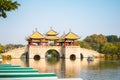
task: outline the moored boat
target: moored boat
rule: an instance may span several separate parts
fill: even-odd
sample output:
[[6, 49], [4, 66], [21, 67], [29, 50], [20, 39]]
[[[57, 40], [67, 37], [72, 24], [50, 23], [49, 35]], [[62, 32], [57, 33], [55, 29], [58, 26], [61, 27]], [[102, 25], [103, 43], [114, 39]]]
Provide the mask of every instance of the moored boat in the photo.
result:
[[94, 57], [89, 56], [87, 59], [87, 61], [94, 61]]

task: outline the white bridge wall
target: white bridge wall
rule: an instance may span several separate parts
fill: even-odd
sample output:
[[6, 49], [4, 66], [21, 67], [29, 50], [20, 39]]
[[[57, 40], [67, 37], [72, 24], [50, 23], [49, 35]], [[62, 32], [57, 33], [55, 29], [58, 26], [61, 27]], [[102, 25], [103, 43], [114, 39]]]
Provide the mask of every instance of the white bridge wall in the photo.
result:
[[65, 49], [65, 58], [67, 59], [68, 58], [69, 59], [72, 54], [76, 56], [76, 58], [81, 58], [80, 53], [80, 46], [66, 46]]
[[29, 58], [34, 58], [35, 55], [39, 55], [41, 59], [42, 58], [46, 58], [45, 57], [47, 51], [52, 49], [57, 51], [60, 55], [60, 58], [63, 54], [62, 47], [60, 46], [30, 46], [29, 49]]
[[[61, 58], [64, 54], [65, 58], [70, 58], [70, 55], [74, 54], [76, 57], [77, 58], [81, 58], [81, 57], [80, 53], [81, 55], [82, 53], [83, 57], [93, 56], [97, 57], [101, 56], [100, 53], [99, 53], [96, 51], [88, 49], [82, 48], [81, 48], [78, 46], [65, 46], [67, 47], [61, 46], [30, 46], [29, 49], [29, 58], [34, 58], [35, 55], [39, 55], [41, 58], [45, 58], [46, 53], [47, 51], [52, 49], [57, 51], [60, 55]], [[19, 58], [23, 55], [22, 54], [26, 53], [27, 47], [22, 47], [24, 48], [19, 48], [9, 51], [5, 53], [2, 53], [2, 55], [9, 55], [13, 58]]]

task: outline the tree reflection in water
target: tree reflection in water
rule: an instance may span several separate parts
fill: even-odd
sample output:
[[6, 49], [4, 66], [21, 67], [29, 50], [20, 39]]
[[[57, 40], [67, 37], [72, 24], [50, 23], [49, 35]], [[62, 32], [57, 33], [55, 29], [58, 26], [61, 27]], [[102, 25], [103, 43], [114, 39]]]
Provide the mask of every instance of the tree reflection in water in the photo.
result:
[[55, 63], [59, 62], [60, 58], [52, 57], [48, 58], [46, 58], [47, 63], [50, 64], [57, 64]]

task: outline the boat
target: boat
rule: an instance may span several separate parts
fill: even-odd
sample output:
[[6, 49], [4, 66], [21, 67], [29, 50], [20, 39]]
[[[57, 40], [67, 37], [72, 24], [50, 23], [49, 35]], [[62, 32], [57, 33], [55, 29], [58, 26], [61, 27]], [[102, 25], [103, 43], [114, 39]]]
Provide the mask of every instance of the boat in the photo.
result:
[[94, 61], [94, 57], [89, 56], [87, 59], [87, 61]]

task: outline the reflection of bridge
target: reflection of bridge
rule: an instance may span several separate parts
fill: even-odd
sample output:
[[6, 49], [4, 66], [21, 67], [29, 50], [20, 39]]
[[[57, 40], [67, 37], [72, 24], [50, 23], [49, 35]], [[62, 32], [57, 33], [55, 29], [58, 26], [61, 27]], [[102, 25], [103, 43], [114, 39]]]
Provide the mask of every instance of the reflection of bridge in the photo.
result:
[[[45, 56], [48, 50], [54, 50], [58, 52], [60, 56], [61, 57], [70, 58], [71, 55], [75, 56], [77, 58], [81, 58], [81, 55], [83, 55], [83, 57], [94, 56], [99, 57], [100, 54], [99, 53], [95, 51], [82, 48], [81, 48], [78, 46], [30, 46], [29, 49], [29, 58], [34, 58], [35, 54], [36, 55], [40, 56], [40, 58], [45, 58]], [[24, 54], [26, 53], [27, 47], [22, 47], [24, 48], [20, 48], [9, 51], [3, 54], [4, 55], [11, 55], [12, 58], [19, 58]]]

